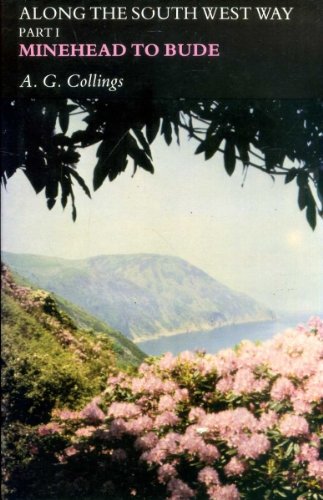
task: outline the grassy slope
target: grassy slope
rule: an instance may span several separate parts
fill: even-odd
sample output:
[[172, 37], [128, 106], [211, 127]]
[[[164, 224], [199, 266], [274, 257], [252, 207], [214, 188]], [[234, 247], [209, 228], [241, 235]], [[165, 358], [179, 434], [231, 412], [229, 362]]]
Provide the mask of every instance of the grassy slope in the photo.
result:
[[[138, 365], [145, 355], [118, 333], [111, 331], [108, 327], [67, 302], [58, 300], [46, 292], [18, 285], [8, 272], [3, 282], [1, 324], [2, 322], [2, 340], [3, 386], [5, 413], [10, 421], [19, 421], [33, 424], [47, 420], [53, 408], [66, 406], [77, 408], [97, 394], [105, 387], [108, 374], [122, 367]], [[99, 331], [78, 328], [66, 311], [70, 311], [85, 326], [93, 328], [98, 327]]]
[[[73, 321], [78, 328], [85, 330], [94, 335], [98, 335], [99, 332], [107, 335], [112, 343], [113, 349], [116, 355], [116, 364], [120, 367], [126, 367], [129, 365], [137, 365], [142, 362], [146, 355], [130, 340], [121, 333], [115, 330], [106, 323], [92, 315], [80, 307], [56, 294], [52, 293], [51, 294], [57, 304], [58, 308], [65, 312]], [[15, 272], [11, 272], [15, 282], [18, 284], [33, 289], [37, 288], [25, 278]]]

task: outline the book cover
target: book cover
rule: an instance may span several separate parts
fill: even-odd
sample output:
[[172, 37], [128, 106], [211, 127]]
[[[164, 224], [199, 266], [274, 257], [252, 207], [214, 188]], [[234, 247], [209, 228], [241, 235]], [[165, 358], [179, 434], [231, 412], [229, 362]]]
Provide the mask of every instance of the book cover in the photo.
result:
[[3, 499], [131, 499], [310, 499], [320, 499], [323, 483], [320, 425], [322, 410], [322, 260], [323, 138], [322, 4], [316, 0], [210, 2], [126, 0], [122, 2], [9, 0], [2, 4], [2, 201], [3, 439]]

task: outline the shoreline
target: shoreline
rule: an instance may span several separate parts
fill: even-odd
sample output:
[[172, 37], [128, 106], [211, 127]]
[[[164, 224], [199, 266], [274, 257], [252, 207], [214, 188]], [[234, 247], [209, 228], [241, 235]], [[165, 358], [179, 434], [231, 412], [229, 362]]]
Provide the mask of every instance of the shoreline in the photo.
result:
[[148, 341], [153, 341], [158, 340], [164, 337], [170, 337], [192, 333], [200, 332], [206, 332], [219, 329], [230, 326], [237, 326], [245, 324], [262, 323], [277, 321], [278, 318], [273, 318], [269, 319], [258, 319], [252, 320], [248, 319], [237, 322], [227, 321], [229, 322], [224, 322], [218, 325], [212, 325], [208, 324], [204, 325], [194, 326], [191, 328], [184, 330], [180, 329], [176, 330], [168, 330], [162, 331], [158, 333], [143, 337], [141, 336], [131, 339], [134, 344], [139, 344]]

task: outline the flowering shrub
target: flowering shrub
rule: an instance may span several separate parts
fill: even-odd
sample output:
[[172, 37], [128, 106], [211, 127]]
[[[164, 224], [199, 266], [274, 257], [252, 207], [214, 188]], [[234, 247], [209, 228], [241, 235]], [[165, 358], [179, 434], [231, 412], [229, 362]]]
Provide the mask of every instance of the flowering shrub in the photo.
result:
[[221, 500], [250, 499], [320, 499], [323, 485], [323, 461], [320, 455], [320, 440], [322, 436], [323, 390], [323, 322], [314, 317], [306, 327], [300, 326], [259, 345], [244, 340], [236, 349], [223, 350], [215, 355], [185, 352], [176, 357], [168, 353], [159, 359], [151, 359], [142, 364], [134, 376], [122, 373], [109, 377], [106, 391], [81, 410], [56, 412], [51, 423], [38, 427], [39, 453], [45, 444], [50, 454], [50, 439], [59, 436], [63, 445], [52, 452], [53, 463], [58, 464], [58, 474], [51, 494], [60, 498], [59, 487], [73, 495], [79, 490], [90, 498], [119, 498], [162, 499], [181, 500], [193, 498]]

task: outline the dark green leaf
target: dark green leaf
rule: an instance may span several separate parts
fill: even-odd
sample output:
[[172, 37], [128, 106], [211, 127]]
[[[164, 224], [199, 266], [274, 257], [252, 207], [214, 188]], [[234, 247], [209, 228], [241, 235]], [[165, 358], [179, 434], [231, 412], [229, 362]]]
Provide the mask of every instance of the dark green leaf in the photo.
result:
[[43, 155], [37, 151], [27, 156], [26, 169], [23, 171], [32, 186], [37, 194], [46, 186], [47, 177], [46, 166], [45, 161]]
[[107, 176], [111, 182], [113, 181], [121, 171], [124, 171], [127, 165], [126, 154], [119, 155], [115, 154], [111, 154], [108, 158], [100, 158], [97, 163], [94, 170], [93, 183], [93, 187], [96, 191], [102, 184]]
[[303, 187], [308, 185], [308, 176], [307, 172], [301, 171], [297, 173], [297, 183], [299, 187]]
[[58, 182], [55, 178], [48, 181], [47, 182], [46, 187], [45, 194], [47, 198], [54, 199], [57, 197], [58, 193]]
[[61, 155], [60, 157], [63, 162], [69, 164], [74, 164], [78, 162], [80, 158], [80, 154], [72, 149], [67, 150], [69, 151], [64, 151]]
[[79, 108], [77, 105], [68, 104], [66, 107], [68, 110], [70, 114], [72, 112]]
[[74, 193], [72, 188], [70, 188], [70, 192], [72, 203], [72, 219], [74, 223], [77, 217], [77, 212], [75, 204], [75, 198]]
[[61, 195], [61, 203], [63, 208], [65, 208], [67, 203], [68, 197], [70, 193], [71, 185], [71, 181], [70, 176], [63, 176], [61, 180], [60, 181], [62, 194]]
[[140, 129], [135, 128], [133, 131], [135, 134], [143, 149], [147, 156], [149, 156], [152, 160], [152, 156], [151, 151], [149, 145]]
[[160, 121], [159, 117], [156, 116], [150, 121], [146, 123], [146, 136], [149, 143], [150, 144], [153, 142], [157, 135], [159, 130], [160, 125]]
[[196, 150], [195, 149], [195, 154], [199, 154], [205, 151], [206, 147], [206, 141], [201, 141]]
[[59, 111], [59, 123], [63, 134], [66, 134], [69, 124], [69, 112], [67, 108], [65, 107]]
[[218, 133], [210, 137], [206, 140], [205, 155], [205, 159], [207, 160], [211, 158], [218, 150], [223, 139], [223, 134], [222, 132], [218, 132]]
[[162, 123], [161, 134], [164, 135], [165, 141], [168, 144], [166, 145], [170, 145], [172, 141], [172, 129], [170, 120], [166, 118], [164, 118]]
[[298, 203], [300, 210], [302, 210], [307, 206], [308, 194], [308, 187], [306, 186], [301, 185], [300, 187], [299, 185], [298, 202]]
[[62, 133], [58, 133], [60, 134], [56, 134], [53, 138], [53, 144], [59, 146], [69, 146], [71, 143], [71, 138], [68, 137]]
[[111, 182], [115, 179], [120, 172], [124, 171], [127, 165], [127, 149], [132, 141], [137, 144], [134, 138], [133, 139], [128, 132], [128, 134], [124, 134], [118, 139], [114, 139], [113, 143], [110, 141], [102, 141], [97, 152], [99, 159], [94, 170], [93, 185], [95, 191], [102, 185], [107, 176]]
[[293, 168], [289, 170], [285, 177], [285, 184], [286, 184], [290, 182], [296, 177], [297, 173], [298, 172], [296, 168]]
[[316, 225], [316, 204], [313, 196], [310, 190], [310, 188], [308, 191], [307, 202], [306, 217], [308, 222], [312, 229], [313, 230], [315, 229]]
[[143, 168], [151, 173], [154, 173], [154, 169], [153, 165], [151, 161], [147, 156], [144, 151], [138, 148], [136, 149], [132, 149], [129, 153], [129, 154], [139, 166]]
[[281, 167], [284, 161], [285, 156], [283, 152], [282, 152], [280, 148], [270, 147], [265, 149], [264, 154], [265, 152], [265, 165], [267, 170], [270, 171], [276, 167]]
[[49, 210], [51, 210], [54, 206], [56, 202], [56, 199], [52, 198], [48, 198], [50, 199], [47, 199], [47, 205]]
[[230, 177], [232, 175], [235, 169], [236, 158], [235, 153], [235, 147], [234, 143], [231, 139], [227, 139], [226, 142], [224, 152], [224, 164], [226, 171]]
[[75, 178], [86, 194], [90, 199], [91, 197], [91, 195], [89, 189], [84, 180], [77, 172], [70, 167], [67, 167], [68, 172]]
[[249, 146], [248, 142], [237, 141], [237, 146], [240, 158], [244, 165], [245, 166], [247, 166], [249, 163]]
[[83, 130], [79, 130], [75, 132], [71, 135], [71, 140], [74, 144], [84, 142], [84, 139], [87, 137], [88, 133], [88, 132]]

